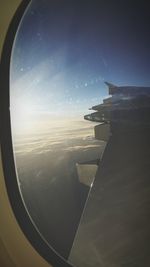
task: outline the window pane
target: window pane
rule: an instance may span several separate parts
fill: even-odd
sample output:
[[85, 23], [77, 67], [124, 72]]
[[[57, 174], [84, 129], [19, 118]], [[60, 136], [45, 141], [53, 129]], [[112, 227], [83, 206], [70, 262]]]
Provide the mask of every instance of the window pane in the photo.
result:
[[149, 127], [150, 79], [150, 66], [149, 9], [146, 4], [136, 5], [130, 1], [102, 1], [92, 0], [88, 1], [66, 0], [33, 0], [25, 13], [17, 33], [12, 52], [10, 78], [10, 102], [12, 135], [18, 184], [23, 201], [30, 217], [39, 232], [48, 244], [63, 257], [77, 267], [98, 267], [137, 266], [148, 267], [150, 262], [149, 253], [149, 226], [150, 222], [149, 207], [149, 162], [150, 154], [148, 145], [150, 133]]

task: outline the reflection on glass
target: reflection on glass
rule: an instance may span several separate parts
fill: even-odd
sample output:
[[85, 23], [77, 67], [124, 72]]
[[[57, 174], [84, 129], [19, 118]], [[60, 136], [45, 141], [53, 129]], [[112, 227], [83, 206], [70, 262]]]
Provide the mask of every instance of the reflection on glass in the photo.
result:
[[[148, 68], [150, 64], [142, 37], [143, 31], [139, 29], [139, 22], [141, 28], [146, 30], [144, 22], [136, 20], [133, 22], [128, 1], [123, 6], [105, 1], [69, 1], [32, 0], [23, 18], [16, 36], [12, 52], [10, 78], [10, 103], [12, 135], [18, 182], [23, 200], [33, 222], [43, 237], [58, 253], [77, 267], [84, 267], [111, 266], [124, 266], [122, 265], [113, 265], [113, 259], [105, 259], [105, 251], [98, 249], [95, 237], [99, 236], [99, 223], [101, 219], [99, 208], [99, 202], [101, 198], [97, 197], [98, 203], [94, 210], [98, 216], [93, 218], [93, 208], [88, 218], [82, 215], [90, 205], [91, 193], [96, 192], [95, 176], [99, 174], [100, 160], [107, 140], [103, 136], [102, 128], [98, 128], [101, 123], [105, 122], [104, 114], [99, 115], [97, 107], [106, 98], [107, 92], [104, 81], [113, 81], [117, 84], [139, 84], [146, 85], [150, 84]], [[94, 231], [90, 234], [87, 228], [90, 224], [94, 225]], [[137, 7], [133, 10], [137, 18], [141, 11]], [[95, 112], [92, 116], [88, 109], [95, 106]], [[133, 47], [135, 43], [135, 34], [137, 46]], [[104, 133], [108, 127], [106, 123]], [[104, 189], [97, 187], [100, 191]], [[102, 138], [98, 137], [100, 133]]]

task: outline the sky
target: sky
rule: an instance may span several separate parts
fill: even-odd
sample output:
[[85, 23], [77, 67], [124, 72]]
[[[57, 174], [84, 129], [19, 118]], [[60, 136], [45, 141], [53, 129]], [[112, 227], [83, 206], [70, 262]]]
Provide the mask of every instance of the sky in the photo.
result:
[[112, 82], [117, 85], [135, 85], [150, 86], [150, 37], [149, 30], [150, 20], [148, 4], [146, 1], [121, 1], [93, 0], [87, 1], [79, 0], [33, 0], [26, 11], [19, 27], [13, 47], [11, 65], [11, 94], [10, 94], [12, 106], [15, 106], [15, 113], [19, 114], [21, 121], [24, 115], [30, 117], [31, 113], [49, 113], [53, 118], [56, 116], [84, 115], [88, 113], [88, 108], [101, 102], [107, 96], [108, 91], [104, 81]]

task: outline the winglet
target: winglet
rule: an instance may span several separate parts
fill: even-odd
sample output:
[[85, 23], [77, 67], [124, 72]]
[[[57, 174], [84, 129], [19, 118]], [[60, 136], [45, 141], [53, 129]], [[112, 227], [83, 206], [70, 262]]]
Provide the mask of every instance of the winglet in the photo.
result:
[[115, 85], [111, 83], [107, 82], [104, 83], [108, 86], [109, 90], [109, 93], [110, 95], [114, 93], [116, 90], [118, 86]]
[[116, 89], [117, 86], [113, 84], [106, 81], [105, 84], [110, 88], [114, 88], [115, 87]]

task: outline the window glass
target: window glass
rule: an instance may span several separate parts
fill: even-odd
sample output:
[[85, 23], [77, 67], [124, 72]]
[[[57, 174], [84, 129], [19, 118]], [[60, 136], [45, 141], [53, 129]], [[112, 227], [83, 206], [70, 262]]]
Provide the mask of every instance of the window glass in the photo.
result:
[[[113, 93], [114, 85], [104, 82], [108, 81], [119, 85], [141, 85], [146, 86], [150, 85], [149, 72], [150, 68], [149, 51], [149, 33], [147, 29], [149, 15], [146, 6], [134, 6], [129, 0], [122, 3], [112, 1], [32, 0], [22, 19], [14, 42], [11, 59], [10, 76], [10, 104], [12, 137], [18, 184], [24, 204], [32, 221], [45, 241], [61, 256], [76, 267], [118, 266], [111, 254], [109, 259], [109, 251], [105, 254], [105, 242], [103, 247], [99, 246], [99, 239], [102, 233], [99, 233], [100, 218], [99, 204], [93, 208], [90, 195], [95, 196], [96, 189], [95, 176], [98, 181], [101, 160], [105, 147], [110, 135], [110, 117], [99, 110], [99, 104], [109, 105], [108, 86]], [[91, 209], [87, 216], [83, 216], [90, 205]], [[106, 230], [105, 221], [102, 229]], [[105, 191], [103, 186], [100, 191]], [[93, 214], [99, 214], [96, 218]], [[94, 111], [89, 111], [90, 107]], [[98, 201], [102, 200], [98, 197]]]

